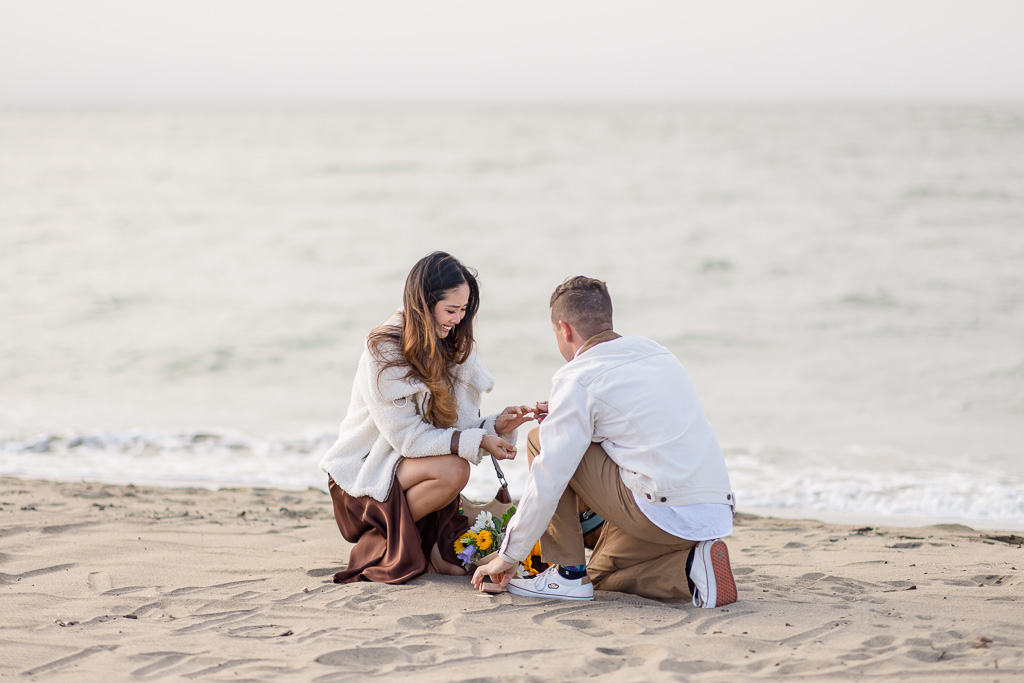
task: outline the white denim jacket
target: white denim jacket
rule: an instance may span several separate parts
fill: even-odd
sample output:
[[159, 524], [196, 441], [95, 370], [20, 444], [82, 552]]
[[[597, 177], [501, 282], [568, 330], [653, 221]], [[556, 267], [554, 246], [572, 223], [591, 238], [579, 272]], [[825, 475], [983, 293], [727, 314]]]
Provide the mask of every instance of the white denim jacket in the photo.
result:
[[610, 331], [588, 341], [579, 354], [553, 375], [548, 416], [540, 427], [541, 452], [533, 461], [525, 490], [501, 546], [501, 558], [511, 562], [524, 560], [545, 530], [564, 491], [590, 444], [597, 441], [618, 466], [623, 483], [643, 500], [655, 505], [676, 506], [703, 503], [735, 504], [722, 451], [699, 402], [692, 381], [676, 357], [660, 344], [637, 335], [621, 337]]

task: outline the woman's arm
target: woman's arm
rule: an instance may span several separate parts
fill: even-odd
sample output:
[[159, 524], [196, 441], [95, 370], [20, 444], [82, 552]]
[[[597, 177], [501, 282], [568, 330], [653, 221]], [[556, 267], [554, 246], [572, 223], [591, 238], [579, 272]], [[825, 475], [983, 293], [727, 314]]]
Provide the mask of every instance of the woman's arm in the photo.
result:
[[480, 420], [468, 429], [438, 428], [425, 420], [417, 408], [417, 399], [426, 389], [419, 381], [409, 379], [401, 367], [382, 368], [383, 360], [367, 349], [361, 358], [356, 381], [372, 419], [381, 435], [401, 456], [413, 458], [434, 456], [453, 453], [474, 464], [479, 464], [485, 451], [500, 459], [515, 456], [515, 431], [508, 440], [494, 429], [498, 415]]
[[[384, 398], [378, 391], [370, 391], [366, 399], [366, 404], [376, 427], [385, 440], [402, 456], [411, 458], [441, 455], [451, 453], [455, 428], [439, 428], [425, 421], [417, 411], [414, 396], [405, 396], [391, 400]], [[481, 461], [480, 446], [486, 432], [482, 427], [461, 430], [458, 439], [458, 455], [475, 465]]]
[[[424, 420], [417, 407], [417, 398], [427, 390], [418, 380], [408, 378], [406, 371], [400, 367], [387, 367], [385, 363], [400, 351], [396, 348], [387, 347], [381, 355], [368, 345], [362, 353], [354, 382], [375, 427], [387, 443], [401, 456], [410, 458], [427, 457], [452, 453], [453, 439], [457, 428], [439, 428]], [[483, 428], [462, 430], [459, 435], [456, 454], [475, 465], [481, 460], [480, 443], [486, 432]]]

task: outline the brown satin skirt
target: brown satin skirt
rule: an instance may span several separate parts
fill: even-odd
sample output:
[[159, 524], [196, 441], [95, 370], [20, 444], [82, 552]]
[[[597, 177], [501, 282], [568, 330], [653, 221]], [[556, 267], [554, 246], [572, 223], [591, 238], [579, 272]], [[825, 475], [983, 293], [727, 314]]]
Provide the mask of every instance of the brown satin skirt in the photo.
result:
[[453, 564], [461, 565], [453, 546], [455, 540], [469, 528], [469, 520], [459, 512], [459, 496], [441, 510], [429, 514], [418, 522], [413, 521], [404, 492], [395, 477], [388, 497], [383, 503], [366, 496], [356, 498], [347, 494], [329, 476], [329, 489], [333, 502], [335, 518], [342, 535], [348, 541], [355, 544], [351, 551], [347, 568], [335, 574], [334, 583], [365, 581], [395, 584], [403, 584], [427, 572], [431, 548], [436, 543], [444, 560]]

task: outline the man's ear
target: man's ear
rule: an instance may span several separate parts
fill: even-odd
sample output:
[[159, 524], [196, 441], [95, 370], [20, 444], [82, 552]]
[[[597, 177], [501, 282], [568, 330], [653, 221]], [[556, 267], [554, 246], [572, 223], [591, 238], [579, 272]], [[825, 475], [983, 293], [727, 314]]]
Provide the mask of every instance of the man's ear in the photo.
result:
[[562, 336], [566, 343], [571, 343], [571, 340], [574, 333], [574, 330], [570, 324], [559, 319], [558, 323], [560, 330]]

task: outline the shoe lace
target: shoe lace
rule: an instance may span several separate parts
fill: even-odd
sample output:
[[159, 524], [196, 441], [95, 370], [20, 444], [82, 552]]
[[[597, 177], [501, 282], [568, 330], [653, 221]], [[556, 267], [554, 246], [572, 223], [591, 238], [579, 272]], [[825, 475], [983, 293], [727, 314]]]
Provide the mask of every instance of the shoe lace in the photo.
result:
[[557, 565], [552, 565], [552, 566], [540, 573], [534, 579], [534, 588], [539, 589], [546, 587], [553, 574], [557, 574]]

